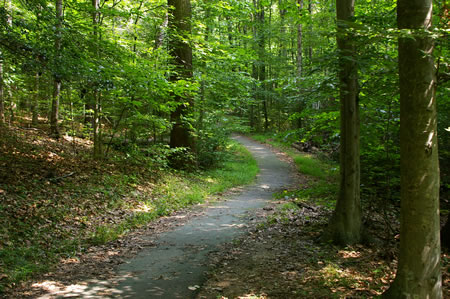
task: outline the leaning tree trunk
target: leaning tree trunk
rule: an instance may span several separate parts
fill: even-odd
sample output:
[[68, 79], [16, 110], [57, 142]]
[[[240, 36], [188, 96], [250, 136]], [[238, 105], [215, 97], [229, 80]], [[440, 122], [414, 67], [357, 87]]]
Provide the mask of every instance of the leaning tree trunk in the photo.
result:
[[62, 4], [62, 0], [56, 0], [56, 17], [57, 21], [56, 23], [56, 27], [55, 46], [54, 44], [55, 52], [55, 56], [54, 85], [50, 122], [50, 135], [55, 138], [60, 138], [60, 132], [58, 123], [59, 113], [59, 109], [61, 89], [61, 57], [62, 25], [63, 13]]
[[332, 240], [336, 243], [344, 245], [356, 243], [360, 241], [362, 227], [360, 197], [360, 149], [359, 116], [357, 77], [357, 66], [355, 60], [355, 44], [352, 36], [344, 22], [351, 21], [354, 14], [354, 0], [336, 0], [337, 9], [338, 29], [337, 40], [339, 55], [339, 62], [340, 100], [341, 104], [340, 113], [340, 188], [336, 208], [330, 220], [328, 231]]
[[425, 34], [423, 29], [430, 29], [432, 20], [432, 0], [399, 0], [397, 11], [399, 29], [408, 29], [408, 36], [399, 37], [400, 115], [401, 193], [401, 210], [400, 249], [398, 267], [396, 277], [389, 290], [384, 294], [384, 298], [442, 298], [442, 285], [440, 256], [439, 213], [439, 172], [437, 138], [436, 100], [435, 96], [436, 72], [432, 55], [433, 47], [433, 39]]
[[[174, 82], [181, 79], [188, 80], [193, 77], [192, 68], [192, 50], [190, 44], [183, 39], [191, 34], [191, 7], [190, 0], [168, 0], [169, 14], [168, 25], [170, 32], [169, 47], [175, 69], [170, 79]], [[170, 146], [174, 148], [177, 147], [186, 147], [194, 150], [195, 146], [189, 127], [184, 118], [189, 114], [192, 109], [193, 104], [193, 100], [191, 96], [174, 95], [177, 106], [175, 110], [171, 113], [171, 121], [173, 125], [170, 135]]]

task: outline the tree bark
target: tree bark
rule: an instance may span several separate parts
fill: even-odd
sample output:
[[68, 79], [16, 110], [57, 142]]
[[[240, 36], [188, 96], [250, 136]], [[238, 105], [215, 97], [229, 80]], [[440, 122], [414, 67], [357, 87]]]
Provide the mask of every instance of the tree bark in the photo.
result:
[[[175, 69], [170, 79], [174, 82], [181, 79], [185, 80], [189, 80], [193, 77], [192, 68], [192, 50], [190, 44], [181, 37], [188, 37], [191, 32], [191, 7], [190, 0], [168, 0], [169, 12], [168, 26], [171, 31], [169, 43], [169, 47]], [[187, 147], [194, 151], [195, 145], [189, 127], [184, 118], [188, 115], [193, 106], [193, 100], [191, 96], [174, 95], [177, 106], [175, 110], [171, 113], [171, 121], [173, 125], [170, 135], [170, 146], [174, 148], [177, 147]]]
[[33, 97], [33, 101], [31, 106], [32, 118], [32, 125], [35, 126], [38, 124], [38, 115], [39, 99], [40, 91], [39, 93], [40, 87], [40, 73], [36, 71], [35, 80], [34, 93]]
[[[302, 20], [300, 20], [298, 25], [297, 26], [297, 73], [298, 77], [302, 77], [302, 69], [303, 65], [302, 56], [302, 49], [303, 35], [303, 31]], [[303, 4], [303, 0], [298, 0], [298, 6], [299, 14], [300, 18], [302, 16]]]
[[3, 71], [3, 57], [1, 57], [2, 53], [0, 53], [0, 126], [4, 125], [5, 123], [5, 114], [4, 95], [4, 90]]
[[60, 132], [58, 123], [59, 113], [59, 106], [61, 90], [61, 71], [60, 66], [62, 62], [61, 59], [62, 30], [63, 11], [62, 7], [63, 5], [62, 0], [56, 0], [56, 22], [55, 45], [55, 59], [54, 82], [54, 88], [52, 100], [52, 104], [50, 122], [50, 135], [54, 138], [58, 139], [60, 136]]
[[[99, 90], [98, 82], [95, 82], [92, 95], [92, 101], [94, 110], [94, 114], [92, 122], [93, 134], [93, 138], [94, 148], [93, 155], [95, 159], [101, 159], [103, 155], [103, 150], [101, 126], [101, 111], [102, 107], [101, 98], [101, 94]], [[100, 37], [99, 33], [100, 19], [100, 0], [92, 0], [93, 11], [92, 16], [93, 31], [94, 45], [94, 54], [97, 61], [99, 57], [99, 45]]]
[[435, 92], [436, 78], [436, 71], [432, 54], [434, 44], [432, 38], [424, 34], [423, 29], [430, 29], [432, 20], [432, 0], [399, 0], [397, 10], [398, 25], [399, 29], [410, 29], [408, 36], [400, 37], [398, 45], [399, 59], [400, 94], [400, 126], [401, 204], [400, 249], [398, 267], [396, 277], [390, 288], [382, 297], [386, 298], [442, 298], [442, 285], [440, 256], [439, 181], [436, 104]]
[[344, 245], [354, 244], [360, 241], [362, 228], [360, 194], [360, 127], [358, 97], [357, 76], [357, 66], [355, 60], [356, 53], [355, 46], [351, 33], [347, 30], [343, 22], [352, 20], [354, 13], [354, 0], [336, 0], [338, 27], [337, 41], [339, 53], [340, 108], [340, 129], [341, 133], [340, 142], [340, 189], [335, 210], [330, 220], [329, 231], [331, 239], [336, 243]]
[[[5, 86], [3, 78], [4, 76], [4, 57], [2, 52], [0, 50], [0, 126], [4, 125], [6, 121], [5, 114]], [[7, 19], [7, 24], [10, 28], [12, 25], [12, 17], [11, 13], [12, 5], [11, 0], [9, 0], [4, 2], [4, 5], [9, 13]]]

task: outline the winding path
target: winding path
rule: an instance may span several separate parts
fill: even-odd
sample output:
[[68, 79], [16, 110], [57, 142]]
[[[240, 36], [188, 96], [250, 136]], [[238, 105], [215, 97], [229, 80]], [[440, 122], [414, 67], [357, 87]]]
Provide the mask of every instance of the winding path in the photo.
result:
[[292, 183], [291, 168], [287, 163], [280, 161], [276, 155], [267, 147], [241, 136], [233, 137], [241, 143], [253, 154], [261, 170], [255, 183], [247, 187], [240, 193], [232, 196], [225, 201], [216, 203], [207, 208], [202, 216], [196, 217], [182, 226], [158, 236], [155, 241], [157, 246], [143, 250], [136, 257], [117, 267], [118, 281], [99, 281], [90, 284], [80, 293], [71, 293], [79, 298], [193, 298], [196, 294], [196, 290], [205, 279], [204, 274], [207, 269], [208, 254], [216, 249], [219, 244], [233, 240], [239, 234], [243, 232], [242, 228], [245, 224], [244, 215], [257, 208], [263, 207], [272, 197], [273, 192]]

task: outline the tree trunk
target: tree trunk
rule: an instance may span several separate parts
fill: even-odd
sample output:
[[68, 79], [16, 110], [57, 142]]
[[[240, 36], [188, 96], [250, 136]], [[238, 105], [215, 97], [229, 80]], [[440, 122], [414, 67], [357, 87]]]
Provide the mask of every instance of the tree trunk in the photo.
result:
[[[182, 37], [188, 38], [191, 32], [191, 7], [190, 0], [168, 0], [169, 12], [169, 16], [168, 25], [171, 32], [169, 43], [170, 53], [172, 57], [175, 69], [170, 79], [174, 82], [181, 79], [186, 80], [191, 79], [193, 75], [192, 70], [192, 50], [190, 44], [184, 41]], [[184, 118], [188, 115], [193, 105], [193, 99], [189, 96], [174, 95], [175, 100], [178, 104], [175, 110], [171, 114], [171, 121], [173, 125], [170, 135], [170, 146], [174, 148], [177, 147], [187, 147], [194, 151], [195, 145], [190, 132], [189, 126]]]
[[62, 0], [56, 0], [56, 20], [57, 18], [56, 26], [55, 47], [55, 58], [54, 83], [54, 89], [53, 93], [51, 113], [50, 122], [50, 135], [54, 138], [58, 139], [60, 136], [60, 132], [58, 124], [59, 112], [59, 106], [61, 90], [61, 71], [60, 67], [62, 62], [61, 59], [62, 23], [63, 17]]
[[0, 53], [0, 96], [0, 126], [4, 125], [5, 123], [5, 114], [4, 95], [4, 90], [3, 71], [3, 58], [1, 57], [2, 53]]
[[[299, 23], [297, 26], [297, 73], [298, 77], [302, 77], [302, 62], [303, 64], [302, 57], [302, 49], [303, 35], [302, 20], [300, 19]], [[298, 8], [300, 17], [302, 16], [303, 4], [303, 0], [298, 0]]]
[[33, 126], [37, 126], [38, 122], [38, 112], [39, 102], [40, 78], [40, 73], [36, 71], [35, 80], [34, 92], [33, 101], [31, 106], [32, 118], [32, 124]]
[[439, 175], [435, 87], [436, 83], [436, 71], [432, 55], [433, 47], [433, 38], [424, 35], [422, 30], [431, 28], [432, 16], [432, 0], [399, 0], [397, 11], [399, 29], [411, 29], [411, 36], [399, 38], [400, 114], [401, 207], [400, 248], [398, 267], [396, 277], [389, 290], [384, 294], [384, 298], [442, 298], [442, 285], [440, 256], [439, 181]]
[[355, 46], [352, 36], [342, 21], [351, 21], [354, 14], [354, 0], [336, 0], [338, 27], [337, 41], [339, 53], [340, 108], [340, 189], [335, 210], [330, 220], [329, 227], [330, 238], [336, 243], [344, 245], [353, 244], [359, 242], [361, 238], [362, 223], [361, 216], [360, 191], [360, 154], [359, 113], [357, 79], [357, 66], [355, 60], [356, 53]]
[[[4, 75], [4, 59], [3, 54], [0, 50], [0, 126], [4, 125], [6, 121], [5, 114], [5, 84], [3, 79]], [[4, 6], [7, 12], [9, 12], [8, 16], [7, 17], [7, 25], [11, 27], [12, 25], [12, 17], [11, 13], [12, 5], [11, 0], [6, 1], [8, 2], [4, 2]]]
[[[98, 82], [95, 82], [92, 97], [92, 102], [94, 110], [94, 114], [92, 122], [93, 134], [93, 142], [94, 144], [93, 155], [95, 159], [101, 159], [103, 155], [102, 145], [101, 122], [101, 94], [99, 90]], [[94, 55], [98, 61], [99, 55], [99, 45], [100, 37], [99, 33], [100, 17], [100, 0], [92, 0], [93, 11], [92, 16], [93, 29], [94, 45]]]
[[[311, 45], [312, 44], [311, 42], [313, 39], [313, 32], [312, 23], [310, 20], [310, 23], [308, 27], [309, 35], [309, 44], [308, 51], [309, 65], [313, 64], [312, 63], [313, 49]], [[308, 5], [308, 10], [310, 19], [312, 19], [312, 0], [309, 0]]]

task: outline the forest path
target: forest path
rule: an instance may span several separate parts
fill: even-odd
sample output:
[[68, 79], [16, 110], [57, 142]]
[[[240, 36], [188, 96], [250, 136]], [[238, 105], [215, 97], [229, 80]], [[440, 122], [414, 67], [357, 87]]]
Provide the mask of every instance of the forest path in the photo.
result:
[[69, 294], [63, 294], [85, 298], [193, 298], [205, 279], [205, 272], [208, 268], [208, 253], [217, 250], [218, 245], [231, 241], [241, 233], [252, 213], [255, 209], [264, 207], [267, 202], [271, 199], [274, 192], [293, 183], [292, 167], [287, 163], [282, 161], [268, 147], [241, 136], [234, 136], [234, 139], [243, 144], [253, 155], [257, 161], [260, 171], [255, 182], [251, 185], [244, 188], [242, 192], [229, 196], [227, 200], [215, 203], [209, 206], [201, 216], [192, 219], [182, 226], [156, 236], [149, 237], [156, 246], [142, 250], [138, 255], [118, 267], [116, 271], [116, 279], [92, 282], [88, 284], [79, 293], [75, 290]]

